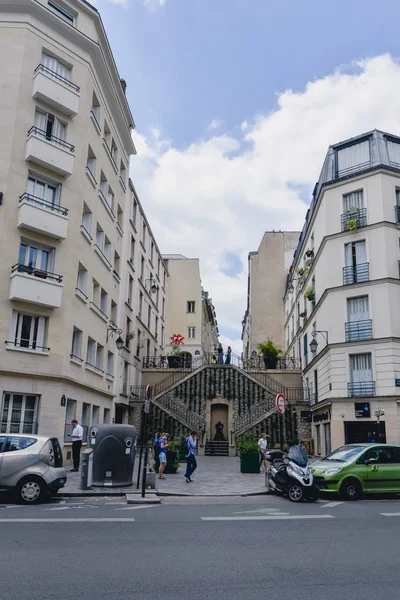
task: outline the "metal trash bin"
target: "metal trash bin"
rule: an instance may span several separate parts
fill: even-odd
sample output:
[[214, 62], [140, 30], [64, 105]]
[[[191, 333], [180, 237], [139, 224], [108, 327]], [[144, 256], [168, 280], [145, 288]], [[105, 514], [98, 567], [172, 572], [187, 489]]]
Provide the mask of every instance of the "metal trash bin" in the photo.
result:
[[80, 490], [86, 490], [91, 488], [93, 484], [93, 448], [88, 448], [82, 452], [81, 459], [81, 471]]
[[93, 449], [93, 486], [104, 487], [119, 487], [132, 485], [133, 481], [133, 472], [136, 450], [137, 432], [136, 428], [130, 425], [118, 424], [105, 424], [92, 426], [89, 431], [88, 440], [89, 447]]

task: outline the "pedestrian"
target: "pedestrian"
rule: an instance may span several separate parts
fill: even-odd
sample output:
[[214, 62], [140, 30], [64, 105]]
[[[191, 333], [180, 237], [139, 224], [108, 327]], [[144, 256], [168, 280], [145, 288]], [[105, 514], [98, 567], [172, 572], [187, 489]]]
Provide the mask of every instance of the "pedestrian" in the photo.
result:
[[163, 474], [167, 463], [167, 458], [166, 454], [168, 445], [168, 437], [166, 433], [163, 433], [161, 437], [160, 437], [158, 441], [159, 449], [159, 479], [167, 479]]
[[83, 433], [83, 429], [76, 419], [73, 419], [71, 423], [73, 429], [71, 434], [68, 434], [72, 441], [73, 470], [72, 468], [70, 472], [78, 472], [80, 464], [80, 453], [82, 445]]
[[267, 437], [265, 433], [262, 433], [260, 438], [258, 441], [259, 450], [260, 456], [260, 469], [263, 464], [264, 470], [266, 473], [268, 469], [268, 465], [266, 457], [267, 445], [267, 441], [266, 437]]
[[153, 443], [153, 447], [152, 449], [153, 455], [155, 458], [158, 454], [159, 447], [158, 442], [160, 438], [161, 434], [161, 432], [159, 431], [157, 431], [154, 436]]
[[187, 463], [186, 471], [185, 476], [186, 482], [191, 483], [192, 481], [191, 476], [196, 469], [197, 468], [196, 453], [197, 440], [195, 436], [195, 432], [192, 431], [186, 440], [187, 452], [185, 456]]
[[221, 343], [219, 343], [217, 351], [217, 357], [218, 355], [217, 363], [219, 364], [223, 364], [223, 348]]
[[232, 350], [230, 346], [229, 345], [226, 353], [225, 364], [229, 365], [230, 363], [231, 365], [231, 358]]

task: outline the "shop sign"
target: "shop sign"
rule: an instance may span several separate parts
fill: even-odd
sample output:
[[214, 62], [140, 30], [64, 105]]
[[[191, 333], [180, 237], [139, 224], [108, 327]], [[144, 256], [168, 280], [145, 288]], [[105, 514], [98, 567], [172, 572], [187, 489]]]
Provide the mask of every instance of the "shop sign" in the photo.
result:
[[355, 417], [358, 418], [368, 418], [371, 416], [370, 409], [370, 403], [368, 402], [358, 402], [360, 403], [355, 403]]
[[305, 423], [312, 422], [312, 413], [309, 411], [301, 411], [300, 419], [302, 423]]
[[331, 416], [330, 412], [326, 412], [322, 413], [318, 413], [313, 415], [313, 422], [318, 422], [328, 420], [328, 422], [331, 418]]
[[400, 379], [395, 379], [395, 385], [396, 387], [400, 387]]

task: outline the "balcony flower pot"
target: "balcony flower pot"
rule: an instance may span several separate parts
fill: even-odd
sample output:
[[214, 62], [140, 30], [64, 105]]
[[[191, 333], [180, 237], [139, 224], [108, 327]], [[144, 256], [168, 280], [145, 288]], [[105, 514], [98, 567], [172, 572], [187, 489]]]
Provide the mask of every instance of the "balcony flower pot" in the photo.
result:
[[260, 460], [259, 451], [257, 443], [252, 436], [243, 435], [238, 441], [238, 448], [240, 452], [240, 473], [259, 473], [260, 469]]
[[308, 258], [312, 258], [314, 254], [314, 251], [312, 249], [308, 249], [305, 253], [305, 256]]
[[345, 222], [345, 229], [349, 231], [353, 231], [357, 230], [359, 225], [359, 221], [358, 218], [353, 218], [346, 221]]
[[18, 272], [25, 273], [32, 275], [34, 270], [33, 267], [20, 264], [18, 266]]
[[313, 302], [315, 301], [315, 292], [312, 286], [309, 286], [305, 291], [304, 296], [308, 301]]
[[278, 358], [281, 353], [280, 349], [276, 347], [272, 340], [267, 340], [266, 342], [258, 344], [258, 349], [264, 360], [264, 364], [266, 369], [277, 369]]
[[184, 357], [180, 355], [169, 355], [167, 358], [169, 368], [182, 368], [183, 366], [184, 361]]
[[35, 269], [34, 271], [34, 275], [37, 277], [44, 279], [48, 278], [47, 277], [47, 272], [42, 270]]

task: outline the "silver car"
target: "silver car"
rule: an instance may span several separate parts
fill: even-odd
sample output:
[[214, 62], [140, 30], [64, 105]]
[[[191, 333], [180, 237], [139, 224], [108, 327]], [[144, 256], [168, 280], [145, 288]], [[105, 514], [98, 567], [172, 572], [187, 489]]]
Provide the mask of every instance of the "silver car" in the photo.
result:
[[28, 504], [38, 503], [55, 494], [65, 485], [67, 478], [66, 472], [63, 466], [63, 459], [61, 447], [57, 438], [27, 434], [0, 434], [0, 492], [12, 492], [19, 501]]

